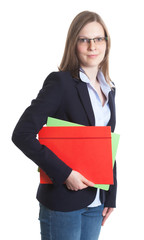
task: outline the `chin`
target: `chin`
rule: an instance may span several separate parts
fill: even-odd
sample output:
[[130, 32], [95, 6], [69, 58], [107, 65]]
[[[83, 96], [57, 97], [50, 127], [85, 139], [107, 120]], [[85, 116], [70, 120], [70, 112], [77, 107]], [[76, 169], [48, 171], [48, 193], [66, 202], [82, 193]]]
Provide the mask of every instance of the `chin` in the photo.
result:
[[98, 63], [90, 63], [86, 65], [86, 67], [93, 68], [97, 67], [96, 68], [99, 66], [100, 62], [96, 62]]

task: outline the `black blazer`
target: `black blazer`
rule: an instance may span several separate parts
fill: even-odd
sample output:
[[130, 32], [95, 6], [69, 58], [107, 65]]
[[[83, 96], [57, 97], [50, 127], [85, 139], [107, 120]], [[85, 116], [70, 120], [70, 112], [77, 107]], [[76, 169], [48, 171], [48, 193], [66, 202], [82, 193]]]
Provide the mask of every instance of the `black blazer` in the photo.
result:
[[[95, 198], [97, 189], [90, 187], [77, 191], [68, 190], [64, 183], [71, 172], [73, 170], [61, 160], [49, 149], [45, 146], [41, 145], [37, 139], [37, 135], [41, 128], [46, 124], [48, 116], [88, 126], [93, 126], [95, 123], [94, 115], [86, 83], [72, 77], [70, 72], [52, 72], [46, 79], [37, 97], [25, 111], [18, 122], [15, 128], [12, 136], [12, 140], [16, 145], [24, 154], [38, 165], [42, 169], [46, 172], [53, 182], [53, 184], [40, 184], [38, 189], [37, 196], [38, 201], [50, 209], [60, 211], [70, 211], [80, 209], [85, 207], [92, 203]], [[101, 202], [108, 207], [115, 207], [116, 203], [116, 163], [114, 169], [114, 185], [111, 185], [109, 191], [100, 190], [100, 196]], [[111, 117], [108, 125], [111, 126], [111, 130], [114, 131], [115, 125], [115, 104], [114, 100], [115, 96], [115, 89], [112, 89], [109, 94], [109, 104], [111, 112]]]

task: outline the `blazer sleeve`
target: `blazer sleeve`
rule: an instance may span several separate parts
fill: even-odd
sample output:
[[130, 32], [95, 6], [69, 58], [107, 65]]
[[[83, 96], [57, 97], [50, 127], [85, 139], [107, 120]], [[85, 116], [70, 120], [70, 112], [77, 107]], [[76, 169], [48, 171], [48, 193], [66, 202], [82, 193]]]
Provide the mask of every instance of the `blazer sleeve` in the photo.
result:
[[21, 117], [18, 122], [13, 132], [12, 136], [12, 140], [17, 147], [29, 158], [34, 162], [43, 170], [44, 170], [53, 182], [55, 184], [63, 184], [71, 172], [73, 170], [68, 166], [60, 159], [49, 149], [45, 146], [40, 144], [37, 139], [37, 135], [40, 130], [46, 122], [48, 116], [55, 116], [61, 105], [63, 93], [63, 87], [61, 79], [58, 77], [58, 73], [51, 73], [47, 78], [44, 83], [42, 88], [39, 93], [36, 99], [32, 101], [30, 106], [26, 109]]
[[117, 176], [116, 171], [116, 162], [115, 160], [114, 170], [113, 168], [114, 178], [114, 184], [112, 185], [110, 185], [110, 187], [108, 191], [105, 191], [106, 195], [106, 197], [105, 201], [104, 206], [107, 207], [115, 208], [116, 207], [116, 203], [117, 187], [117, 178], [116, 174]]

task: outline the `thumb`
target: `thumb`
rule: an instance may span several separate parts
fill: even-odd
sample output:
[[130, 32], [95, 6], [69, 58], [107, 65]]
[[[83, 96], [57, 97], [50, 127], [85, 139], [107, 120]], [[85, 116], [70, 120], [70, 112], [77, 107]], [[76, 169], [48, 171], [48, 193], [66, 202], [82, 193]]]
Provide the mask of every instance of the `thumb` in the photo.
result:
[[87, 186], [94, 187], [95, 184], [92, 182], [88, 180], [84, 177], [83, 178], [84, 185], [85, 183]]
[[105, 207], [103, 210], [102, 215], [105, 216], [106, 216], [108, 209], [108, 207]]

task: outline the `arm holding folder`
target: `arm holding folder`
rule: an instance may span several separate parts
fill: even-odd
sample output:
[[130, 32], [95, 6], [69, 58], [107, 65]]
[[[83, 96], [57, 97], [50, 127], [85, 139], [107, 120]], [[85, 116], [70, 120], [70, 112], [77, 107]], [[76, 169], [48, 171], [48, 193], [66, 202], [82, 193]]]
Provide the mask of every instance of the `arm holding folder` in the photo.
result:
[[[77, 124], [61, 120], [49, 117], [47, 122], [47, 126], [49, 126], [49, 130], [50, 130], [51, 127], [54, 127], [52, 128], [53, 132], [60, 130], [59, 129], [59, 128], [55, 130], [55, 126], [64, 127], [64, 130], [68, 129], [65, 127], [73, 127], [70, 130], [74, 131], [72, 130], [75, 125], [75, 127], [77, 126], [77, 132], [79, 131], [79, 127], [78, 126], [83, 126], [78, 124]], [[118, 145], [119, 139], [119, 135], [114, 133], [111, 133], [112, 137], [112, 153], [113, 165], [114, 167], [115, 158]], [[108, 184], [94, 184], [91, 182], [89, 182], [89, 186], [94, 186], [94, 187], [106, 190], [110, 189]], [[49, 182], [48, 176], [42, 171], [40, 171], [41, 179], [41, 183], [45, 183]], [[43, 133], [43, 136], [40, 135], [42, 138], [48, 133], [50, 133], [50, 131], [48, 131], [45, 133], [45, 135]], [[87, 154], [87, 151], [84, 155], [83, 158], [85, 158]], [[78, 176], [78, 173], [75, 172], [74, 174]], [[87, 178], [86, 180], [84, 177], [84, 181], [87, 181], [88, 184]], [[95, 127], [92, 127], [95, 131], [96, 130]], [[68, 154], [68, 155], [71, 154], [70, 150]], [[102, 164], [106, 164], [104, 161]], [[81, 155], [82, 153], [84, 151], [81, 151]], [[72, 165], [75, 167], [76, 167], [76, 165]], [[107, 168], [106, 170], [108, 171], [109, 169]], [[68, 133], [71, 134], [71, 131]], [[88, 158], [89, 158], [89, 154], [87, 157]], [[80, 163], [83, 164], [83, 161]], [[104, 174], [108, 174], [107, 172]], [[101, 126], [100, 129], [102, 130]], [[99, 128], [97, 127], [96, 127], [97, 129]], [[57, 144], [56, 141], [55, 144]], [[64, 151], [66, 150], [64, 149], [63, 149]], [[101, 170], [104, 171], [104, 169]], [[108, 127], [103, 127], [106, 128]], [[102, 147], [101, 145], [100, 148]], [[76, 158], [75, 156], [74, 159]], [[82, 175], [81, 178], [83, 177]], [[91, 126], [90, 129], [91, 130]], [[80, 139], [79, 141], [81, 141]], [[108, 157], [107, 155], [106, 157]], [[91, 163], [93, 164], [93, 162]], [[91, 166], [93, 167], [95, 166]], [[66, 145], [66, 142], [65, 143]], [[88, 150], [89, 152], [89, 149]], [[69, 162], [68, 163], [69, 165]], [[95, 165], [95, 162], [94, 163]]]

